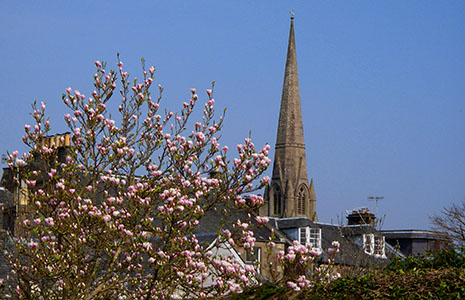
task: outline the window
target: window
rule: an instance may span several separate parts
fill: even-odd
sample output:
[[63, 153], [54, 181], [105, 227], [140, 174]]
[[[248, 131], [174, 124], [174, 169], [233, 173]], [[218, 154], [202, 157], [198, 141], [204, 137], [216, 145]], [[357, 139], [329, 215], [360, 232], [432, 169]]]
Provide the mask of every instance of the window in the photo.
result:
[[370, 255], [373, 255], [374, 249], [374, 238], [373, 234], [364, 234], [363, 237], [363, 246], [364, 252]]
[[364, 234], [363, 237], [363, 246], [364, 252], [370, 255], [374, 255], [376, 257], [386, 257], [385, 254], [385, 238], [386, 237], [377, 235], [369, 234]]
[[279, 186], [277, 185], [275, 185], [273, 191], [273, 211], [274, 215], [281, 215], [282, 210], [281, 191]]
[[377, 257], [385, 257], [385, 237], [383, 236], [375, 236], [374, 239], [374, 255]]
[[299, 228], [299, 242], [303, 245], [305, 245], [306, 244], [308, 239], [307, 238], [307, 231], [308, 227], [303, 227], [305, 228]]
[[297, 207], [297, 213], [303, 215], [305, 215], [306, 207], [306, 190], [305, 186], [302, 185], [299, 190], [298, 196]]
[[260, 258], [261, 251], [260, 247], [253, 247], [253, 252], [251, 253], [250, 251], [246, 251], [246, 257], [245, 261], [247, 264], [251, 264], [256, 262], [260, 262], [261, 256]]
[[299, 242], [303, 245], [309, 245], [315, 250], [321, 250], [321, 228], [301, 227], [303, 228], [299, 228]]

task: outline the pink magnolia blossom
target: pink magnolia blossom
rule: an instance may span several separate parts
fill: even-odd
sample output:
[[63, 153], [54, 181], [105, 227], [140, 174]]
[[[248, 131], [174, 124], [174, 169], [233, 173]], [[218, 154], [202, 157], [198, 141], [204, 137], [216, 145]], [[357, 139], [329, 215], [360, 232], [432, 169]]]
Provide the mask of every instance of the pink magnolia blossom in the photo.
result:
[[45, 221], [49, 226], [53, 226], [55, 225], [54, 220], [52, 217], [49, 217], [45, 219]]
[[37, 249], [38, 245], [38, 243], [33, 241], [30, 242], [26, 245], [30, 248], [28, 249]]
[[262, 217], [258, 216], [255, 218], [258, 223], [260, 224], [264, 224], [268, 223], [269, 219], [266, 217]]
[[299, 286], [295, 283], [291, 281], [288, 281], [287, 284], [287, 286], [294, 290], [295, 291], [299, 291], [301, 290]]

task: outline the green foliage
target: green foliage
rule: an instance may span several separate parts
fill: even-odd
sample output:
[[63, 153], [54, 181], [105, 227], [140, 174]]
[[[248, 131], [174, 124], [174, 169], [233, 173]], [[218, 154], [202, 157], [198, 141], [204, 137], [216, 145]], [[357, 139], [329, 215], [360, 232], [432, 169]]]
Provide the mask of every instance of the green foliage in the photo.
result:
[[345, 300], [357, 299], [460, 299], [465, 296], [465, 273], [463, 268], [459, 269], [454, 268], [441, 270], [425, 269], [421, 272], [409, 273], [400, 273], [388, 272], [375, 274], [375, 273], [357, 277], [347, 277], [336, 280], [327, 284], [320, 284], [311, 289], [300, 294], [296, 299], [347, 299]]
[[276, 285], [268, 283], [240, 295], [236, 295], [227, 299], [298, 299], [325, 300], [329, 299], [342, 300], [397, 299], [460, 299], [465, 298], [465, 253], [463, 248], [459, 250], [450, 248], [444, 249], [433, 255], [413, 256], [401, 259], [394, 259], [386, 269], [380, 272], [374, 272], [359, 276], [348, 276], [329, 282], [318, 282], [311, 288], [298, 293], [290, 293], [289, 289], [281, 288]]
[[249, 299], [260, 300], [267, 300], [272, 299], [276, 300], [283, 299], [289, 299], [289, 294], [294, 293], [290, 288], [281, 286], [275, 283], [270, 282], [266, 282], [261, 285], [253, 287], [239, 294], [233, 294], [225, 298], [231, 300], [245, 300]]
[[442, 249], [434, 255], [430, 254], [417, 256], [409, 256], [405, 258], [397, 258], [393, 259], [391, 263], [386, 270], [388, 271], [401, 273], [408, 272], [413, 272], [418, 271], [422, 269], [433, 269], [437, 270], [447, 268], [465, 268], [465, 254], [464, 249], [445, 248], [447, 249]]

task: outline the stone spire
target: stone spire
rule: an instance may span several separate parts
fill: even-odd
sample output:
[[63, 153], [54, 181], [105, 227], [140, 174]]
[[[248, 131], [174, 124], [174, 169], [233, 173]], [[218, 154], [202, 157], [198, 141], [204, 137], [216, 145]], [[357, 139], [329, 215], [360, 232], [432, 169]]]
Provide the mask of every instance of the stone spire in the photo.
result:
[[305, 216], [312, 220], [316, 220], [315, 204], [316, 200], [313, 185], [309, 185], [307, 174], [307, 170], [303, 129], [300, 95], [298, 77], [295, 40], [294, 29], [294, 18], [292, 14], [290, 29], [286, 64], [284, 78], [277, 136], [275, 148], [275, 153], [271, 183], [265, 192], [265, 204], [260, 213], [264, 215], [279, 217], [292, 217]]

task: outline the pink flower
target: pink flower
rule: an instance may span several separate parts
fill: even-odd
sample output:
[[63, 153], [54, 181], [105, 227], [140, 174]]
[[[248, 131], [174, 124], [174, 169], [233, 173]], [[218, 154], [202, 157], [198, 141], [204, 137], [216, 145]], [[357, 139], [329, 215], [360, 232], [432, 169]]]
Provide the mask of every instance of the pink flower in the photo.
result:
[[211, 89], [207, 89], [206, 92], [208, 95], [209, 96], [213, 95], [212, 94], [212, 90]]
[[25, 164], [27, 163], [23, 160], [18, 158], [16, 160], [16, 165], [20, 167], [23, 166], [27, 165]]
[[49, 226], [54, 226], [55, 223], [54, 222], [53, 218], [49, 217], [50, 218], [46, 218], [45, 221]]
[[58, 182], [56, 185], [56, 188], [63, 190], [65, 189], [65, 187], [63, 183], [62, 182]]
[[262, 217], [258, 216], [255, 218], [258, 223], [263, 225], [264, 224], [265, 224], [270, 220], [266, 217]]
[[321, 254], [320, 250], [317, 251], [312, 249], [312, 250], [309, 251], [310, 256], [315, 257], [315, 256], [319, 256]]
[[310, 285], [310, 281], [306, 279], [307, 278], [303, 275], [301, 275], [297, 280], [299, 287], [304, 288], [309, 286]]
[[187, 180], [182, 183], [183, 187], [185, 187], [185, 188], [190, 186], [192, 184]]
[[81, 134], [81, 128], [75, 128], [74, 130], [74, 134], [79, 137]]
[[196, 132], [195, 135], [199, 140], [203, 142], [204, 140], [205, 142], [205, 135], [201, 132]]
[[36, 242], [32, 242], [32, 241], [27, 244], [30, 249], [36, 249], [38, 247], [38, 243]]
[[96, 67], [101, 68], [102, 66], [100, 61], [96, 61], [94, 62], [96, 66]]
[[265, 184], [268, 184], [270, 181], [270, 177], [268, 176], [264, 176], [266, 177], [262, 177], [264, 178], [262, 179]]
[[55, 169], [51, 169], [51, 172], [48, 173], [48, 175], [51, 179], [56, 173], [56, 170]]
[[288, 287], [289, 287], [295, 291], [300, 291], [300, 287], [296, 284], [294, 282], [288, 281], [287, 283]]
[[149, 242], [144, 242], [142, 245], [143, 248], [147, 251], [153, 250], [152, 249], [152, 244]]

